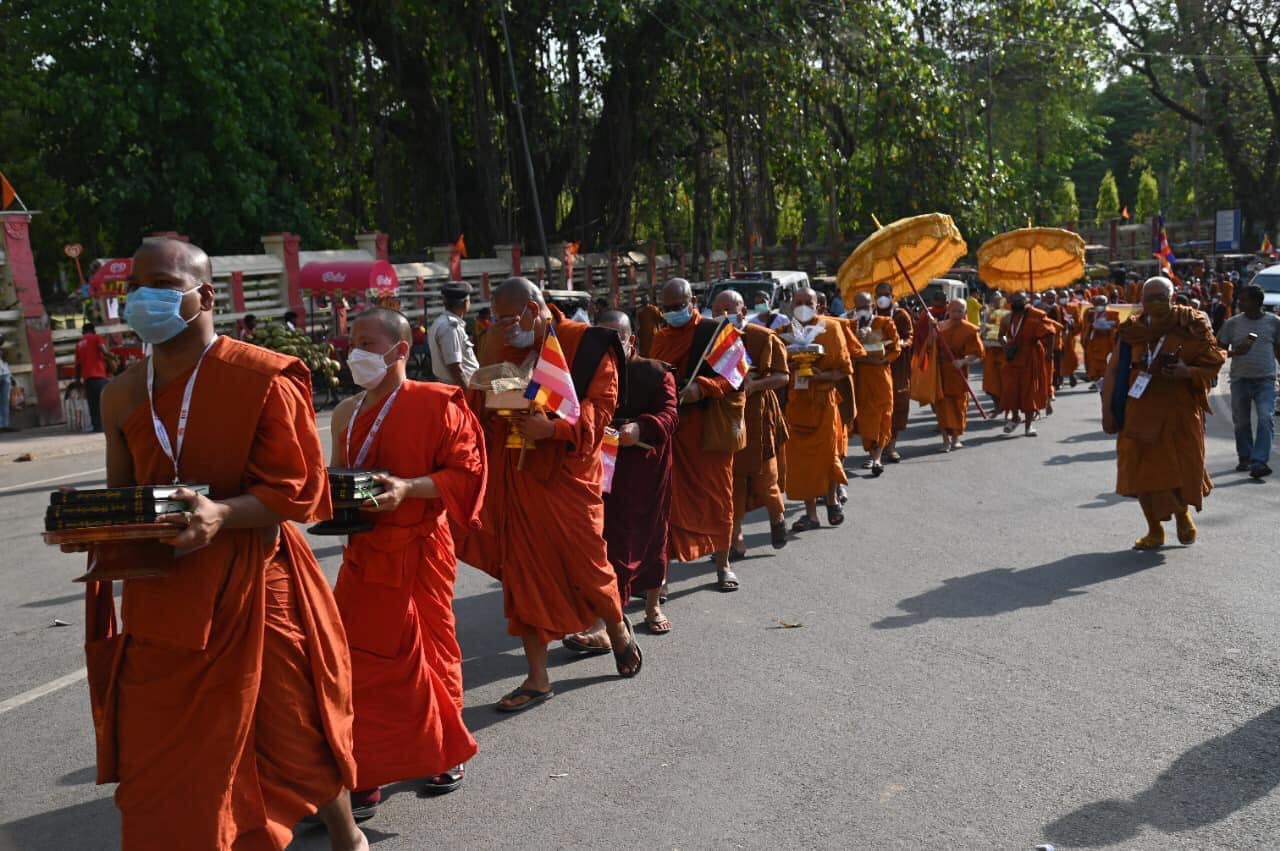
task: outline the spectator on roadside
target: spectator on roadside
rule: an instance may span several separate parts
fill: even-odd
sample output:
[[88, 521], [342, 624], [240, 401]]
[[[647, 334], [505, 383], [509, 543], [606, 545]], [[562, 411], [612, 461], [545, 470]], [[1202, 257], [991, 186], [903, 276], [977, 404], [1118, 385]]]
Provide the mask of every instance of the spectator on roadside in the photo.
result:
[[428, 342], [432, 371], [437, 381], [465, 388], [471, 376], [479, 366], [465, 326], [465, 318], [470, 305], [471, 285], [464, 281], [446, 283], [441, 289], [445, 310], [431, 325], [428, 334]]
[[1243, 287], [1239, 297], [1240, 313], [1226, 320], [1217, 335], [1220, 344], [1228, 349], [1230, 361], [1230, 388], [1238, 461], [1237, 472], [1248, 472], [1252, 478], [1261, 479], [1272, 473], [1269, 460], [1274, 433], [1273, 415], [1276, 403], [1277, 362], [1280, 358], [1280, 317], [1263, 311], [1264, 290], [1256, 284]]
[[10, 400], [12, 385], [12, 375], [4, 354], [4, 348], [5, 342], [3, 336], [0, 336], [0, 432], [12, 432], [17, 430], [10, 425]]
[[101, 407], [101, 395], [109, 380], [110, 374], [108, 367], [108, 352], [104, 339], [97, 334], [93, 323], [86, 322], [82, 327], [82, 337], [78, 342], [75, 349], [75, 378], [84, 385], [94, 432], [102, 432]]
[[290, 310], [283, 313], [282, 320], [287, 330], [296, 332], [297, 328], [296, 322], [298, 317], [296, 311]]
[[252, 342], [255, 334], [257, 317], [253, 314], [246, 314], [243, 318], [239, 339], [248, 342]]

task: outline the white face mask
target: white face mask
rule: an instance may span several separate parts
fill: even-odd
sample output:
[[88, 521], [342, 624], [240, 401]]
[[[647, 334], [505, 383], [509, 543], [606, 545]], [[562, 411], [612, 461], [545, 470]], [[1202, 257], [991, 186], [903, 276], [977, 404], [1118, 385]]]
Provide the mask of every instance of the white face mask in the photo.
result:
[[872, 311], [868, 308], [855, 309], [855, 316], [860, 319], [867, 319], [872, 317]]
[[816, 312], [814, 308], [806, 304], [796, 306], [793, 310], [793, 317], [798, 321], [802, 323], [806, 323], [812, 320], [816, 317]]
[[892, 299], [888, 296], [882, 296], [877, 297], [876, 304], [879, 309], [888, 309], [893, 305]]
[[[367, 390], [371, 390], [379, 385], [385, 377], [389, 367], [385, 362], [385, 357], [387, 353], [379, 354], [360, 349], [354, 349], [348, 357], [347, 362], [354, 382]], [[395, 350], [395, 346], [387, 352]]]

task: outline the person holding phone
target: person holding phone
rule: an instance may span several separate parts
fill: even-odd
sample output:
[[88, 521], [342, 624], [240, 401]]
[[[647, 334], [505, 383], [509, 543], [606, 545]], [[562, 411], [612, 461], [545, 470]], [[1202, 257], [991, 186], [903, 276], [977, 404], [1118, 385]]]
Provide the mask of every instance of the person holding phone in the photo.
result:
[[1231, 400], [1238, 460], [1237, 471], [1249, 473], [1254, 479], [1262, 479], [1271, 474], [1269, 459], [1274, 436], [1273, 413], [1276, 409], [1276, 389], [1277, 361], [1280, 357], [1280, 317], [1264, 311], [1264, 291], [1258, 285], [1244, 287], [1239, 296], [1241, 312], [1225, 320], [1217, 335], [1218, 341], [1229, 352]]

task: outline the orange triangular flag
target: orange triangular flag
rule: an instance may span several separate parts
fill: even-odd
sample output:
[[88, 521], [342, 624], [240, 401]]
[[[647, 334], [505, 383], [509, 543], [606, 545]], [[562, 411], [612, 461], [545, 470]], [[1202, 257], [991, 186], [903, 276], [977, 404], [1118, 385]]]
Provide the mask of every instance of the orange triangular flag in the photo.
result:
[[468, 257], [467, 250], [464, 239], [464, 235], [460, 234], [453, 247], [454, 252], [464, 258]]
[[1121, 218], [1127, 221], [1130, 217], [1130, 214], [1126, 205], [1121, 212]]
[[6, 177], [0, 172], [0, 210], [7, 209], [17, 196], [15, 191]]

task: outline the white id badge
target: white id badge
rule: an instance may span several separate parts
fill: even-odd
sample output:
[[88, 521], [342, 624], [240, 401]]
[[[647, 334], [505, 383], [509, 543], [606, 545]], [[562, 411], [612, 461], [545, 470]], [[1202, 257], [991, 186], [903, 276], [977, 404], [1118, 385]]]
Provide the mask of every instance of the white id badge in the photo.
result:
[[1143, 372], [1135, 379], [1130, 388], [1128, 394], [1129, 398], [1141, 398], [1147, 389], [1151, 379], [1150, 373]]
[[807, 377], [797, 377], [795, 380], [795, 388], [798, 390], [808, 389], [810, 385], [810, 378], [806, 376]]

